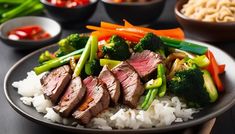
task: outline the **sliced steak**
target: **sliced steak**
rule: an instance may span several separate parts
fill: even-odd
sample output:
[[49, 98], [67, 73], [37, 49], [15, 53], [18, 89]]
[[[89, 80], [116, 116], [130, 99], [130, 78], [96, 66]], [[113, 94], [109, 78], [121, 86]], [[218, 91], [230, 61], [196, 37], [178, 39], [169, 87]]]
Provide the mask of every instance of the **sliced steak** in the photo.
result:
[[87, 91], [85, 97], [82, 102], [81, 105], [78, 106], [72, 116], [76, 119], [82, 124], [86, 124], [90, 122], [91, 118], [95, 116], [99, 113], [103, 111], [104, 109], [108, 108], [110, 102], [110, 98], [109, 94], [105, 85], [102, 81], [95, 77], [90, 76], [84, 80], [83, 81], [87, 89]]
[[71, 79], [71, 75], [72, 71], [68, 65], [65, 65], [58, 68], [54, 69], [49, 73], [44, 76], [41, 80], [42, 88], [43, 94], [44, 92], [45, 97], [49, 98], [53, 103], [56, 103], [59, 97], [64, 90], [66, 86], [69, 82]]
[[80, 77], [76, 77], [72, 79], [67, 88], [64, 94], [60, 100], [60, 101], [57, 106], [53, 107], [54, 111], [58, 112], [61, 116], [66, 117], [68, 117], [69, 116], [71, 112], [75, 107], [82, 99], [85, 94], [86, 90], [86, 88], [82, 81]]
[[104, 66], [102, 70], [99, 75], [99, 79], [103, 81], [105, 83], [110, 95], [110, 97], [113, 103], [116, 104], [117, 104], [118, 100], [120, 96], [120, 84], [119, 80], [117, 80], [113, 74], [108, 68], [107, 66]]
[[159, 63], [162, 63], [163, 59], [161, 55], [155, 53], [148, 50], [144, 50], [143, 52], [139, 53], [133, 53], [129, 60], [127, 62], [134, 68], [141, 78], [145, 81], [149, 80], [149, 78], [151, 75], [151, 74], [155, 72]]
[[134, 70], [128, 63], [124, 61], [111, 70], [116, 78], [120, 81], [122, 89], [121, 91], [123, 96], [124, 104], [125, 104], [132, 108], [136, 108], [138, 104], [139, 99], [143, 93], [144, 92], [144, 88], [139, 76], [138, 75]]

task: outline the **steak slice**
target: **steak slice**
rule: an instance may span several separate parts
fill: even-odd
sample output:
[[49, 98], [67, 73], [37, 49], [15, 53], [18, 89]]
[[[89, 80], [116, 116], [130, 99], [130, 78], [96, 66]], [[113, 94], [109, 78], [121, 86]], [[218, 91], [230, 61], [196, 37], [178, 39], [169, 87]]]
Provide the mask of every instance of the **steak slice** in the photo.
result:
[[117, 104], [118, 100], [120, 96], [120, 83], [115, 77], [111, 71], [110, 71], [106, 65], [105, 65], [99, 75], [99, 79], [105, 83], [110, 95], [110, 97], [113, 103], [116, 104]]
[[55, 111], [60, 114], [60, 115], [64, 117], [68, 117], [69, 116], [71, 112], [75, 107], [82, 99], [85, 94], [86, 90], [86, 88], [82, 81], [80, 77], [76, 77], [72, 79], [67, 88], [64, 94], [60, 100], [60, 101], [57, 106], [53, 107], [54, 111]]
[[110, 102], [110, 98], [109, 94], [105, 85], [102, 81], [95, 77], [90, 76], [84, 80], [83, 81], [87, 89], [87, 91], [85, 97], [82, 102], [81, 105], [78, 106], [72, 116], [76, 119], [82, 124], [86, 124], [90, 122], [91, 118], [94, 117], [105, 109], [108, 108]]
[[54, 103], [56, 103], [59, 97], [64, 90], [66, 86], [69, 82], [70, 81], [72, 76], [71, 77], [72, 71], [68, 65], [65, 65], [58, 68], [54, 69], [50, 72], [51, 73], [45, 75], [41, 80], [42, 88], [42, 90], [46, 98], [48, 98]]
[[149, 78], [151, 75], [151, 74], [155, 72], [159, 63], [162, 63], [163, 59], [161, 55], [159, 54], [157, 54], [148, 50], [144, 50], [143, 52], [139, 53], [133, 53], [129, 60], [127, 62], [134, 68], [141, 78], [145, 81], [149, 80]]
[[134, 70], [128, 63], [124, 61], [124, 62], [121, 63], [114, 68], [113, 67], [112, 71], [115, 77], [119, 80], [121, 84], [124, 103], [125, 104], [132, 108], [136, 108], [138, 104], [139, 99], [143, 93], [144, 92], [144, 88], [139, 76], [138, 75]]

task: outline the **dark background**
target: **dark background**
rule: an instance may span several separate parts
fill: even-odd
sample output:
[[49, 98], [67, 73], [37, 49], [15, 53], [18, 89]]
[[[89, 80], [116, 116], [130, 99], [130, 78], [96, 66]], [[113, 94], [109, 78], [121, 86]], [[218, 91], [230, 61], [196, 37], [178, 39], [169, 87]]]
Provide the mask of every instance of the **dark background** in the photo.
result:
[[[0, 134], [45, 134], [56, 133], [58, 134], [65, 133], [69, 134], [70, 133], [55, 129], [54, 129], [39, 125], [26, 119], [14, 111], [10, 106], [6, 100], [4, 94], [3, 89], [3, 85], [4, 77], [7, 72], [11, 66], [21, 58], [31, 51], [18, 51], [5, 45], [0, 41], [0, 90], [1, 88], [0, 97]], [[212, 134], [235, 134], [235, 105], [233, 108], [218, 117], [212, 131]], [[163, 13], [158, 21], [149, 27], [161, 29], [166, 28], [171, 28], [179, 26], [175, 19], [174, 12], [174, 5], [176, 0], [167, 0]], [[92, 18], [87, 22], [90, 24], [97, 24], [101, 21], [107, 21], [112, 22], [106, 14], [101, 4], [99, 4], [95, 13]], [[76, 32], [80, 33], [84, 32], [88, 32], [83, 25], [66, 24], [68, 25], [63, 25], [63, 33], [62, 37], [64, 37], [71, 33], [75, 33]], [[222, 49], [228, 53], [233, 57], [235, 57], [235, 53], [233, 52], [235, 49], [235, 42], [229, 42], [225, 43], [216, 43], [218, 44], [212, 43]], [[190, 35], [186, 33], [187, 37], [193, 39]], [[183, 131], [177, 131], [176, 133], [180, 133]]]

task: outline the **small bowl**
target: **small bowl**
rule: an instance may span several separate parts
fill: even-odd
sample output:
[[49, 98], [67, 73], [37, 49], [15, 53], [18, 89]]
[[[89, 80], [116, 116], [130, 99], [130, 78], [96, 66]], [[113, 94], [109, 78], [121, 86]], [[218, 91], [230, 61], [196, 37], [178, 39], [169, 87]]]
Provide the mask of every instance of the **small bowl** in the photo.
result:
[[158, 19], [162, 12], [164, 7], [165, 3], [166, 0], [153, 0], [149, 2], [142, 2], [144, 3], [138, 2], [129, 3], [127, 2], [119, 3], [115, 3], [108, 0], [101, 0], [105, 8], [107, 13], [111, 19], [118, 23], [122, 23], [124, 18], [125, 19], [127, 20], [131, 23], [137, 25], [143, 25], [152, 23]]
[[201, 41], [210, 42], [215, 42], [234, 41], [235, 39], [235, 22], [224, 22], [220, 23], [212, 22], [206, 22], [198, 20], [191, 19], [188, 17], [183, 15], [180, 11], [183, 8], [181, 7], [189, 1], [187, 0], [178, 0], [175, 7], [175, 14], [178, 21], [185, 30], [192, 35], [193, 38]]
[[[61, 36], [61, 26], [55, 21], [51, 19], [43, 17], [37, 17], [29, 16], [27, 17], [21, 17], [13, 19], [10, 20], [4, 23], [0, 26], [0, 38], [6, 45], [19, 49], [34, 49], [38, 48], [55, 43], [55, 42], [59, 41], [59, 40]], [[47, 32], [51, 35], [51, 37], [47, 39], [39, 40], [35, 41], [33, 40], [12, 40], [8, 38], [8, 32], [16, 28], [24, 26], [28, 26], [30, 25], [38, 25], [40, 26]]]
[[44, 6], [48, 15], [52, 17], [56, 20], [63, 23], [64, 22], [80, 22], [78, 23], [86, 22], [93, 14], [97, 6], [98, 0], [92, 0], [90, 4], [82, 6], [78, 6], [73, 8], [59, 7], [56, 6], [50, 3], [46, 0], [40, 0], [40, 1]]

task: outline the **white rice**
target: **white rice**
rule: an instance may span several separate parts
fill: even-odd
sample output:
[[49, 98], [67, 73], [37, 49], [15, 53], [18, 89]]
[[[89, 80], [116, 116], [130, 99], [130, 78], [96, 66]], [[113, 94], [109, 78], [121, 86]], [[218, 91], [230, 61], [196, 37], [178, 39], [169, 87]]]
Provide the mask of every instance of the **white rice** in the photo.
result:
[[[120, 129], [129, 128], [133, 129], [144, 128], [149, 128], [153, 127], [166, 126], [170, 125], [175, 122], [181, 122], [186, 121], [190, 119], [193, 119], [192, 115], [199, 111], [192, 108], [187, 108], [186, 104], [177, 97], [175, 96], [166, 96], [164, 97], [155, 99], [150, 107], [147, 111], [142, 110], [139, 108], [135, 109], [131, 109], [127, 107], [123, 106], [117, 106], [114, 108], [110, 108], [106, 110], [91, 120], [91, 121], [86, 127], [102, 129], [106, 130], [110, 130], [114, 128]], [[18, 89], [18, 93], [22, 96], [20, 99], [25, 105], [33, 106], [39, 113], [43, 113], [45, 118], [54, 122], [61, 123], [67, 125], [74, 125], [78, 123], [71, 121], [73, 120], [63, 118], [52, 109], [52, 104], [50, 100], [45, 99], [43, 93], [42, 95], [40, 80], [43, 74], [37, 76], [33, 71], [27, 73], [27, 77], [21, 81], [15, 82], [11, 85]], [[143, 99], [143, 96], [140, 101], [140, 103]], [[78, 125], [80, 127], [84, 126]]]
[[52, 106], [52, 102], [50, 100], [46, 99], [45, 98], [43, 94], [42, 95], [36, 96], [34, 97], [32, 102], [34, 107], [36, 108], [37, 112], [42, 113], [47, 113], [46, 107], [47, 108], [53, 107]]
[[34, 71], [32, 71], [27, 73], [27, 77], [25, 79], [15, 82], [12, 83], [12, 86], [18, 89], [18, 93], [23, 96], [26, 97], [33, 97], [33, 96], [42, 94], [41, 86], [40, 82], [40, 78], [46, 73], [41, 74], [37, 76]]
[[174, 97], [166, 96], [164, 97], [155, 99], [149, 109], [146, 111], [139, 109], [131, 109], [127, 107], [121, 108], [118, 106], [112, 109], [107, 110], [96, 117], [92, 119], [92, 120], [89, 125], [89, 127], [95, 128], [106, 129], [115, 128], [119, 129], [128, 128], [136, 129], [141, 128], [149, 128], [153, 127], [166, 126], [170, 125], [174, 122], [179, 122], [186, 121], [189, 119], [193, 119], [192, 114], [196, 113], [198, 111], [197, 110], [190, 108], [186, 108], [186, 104], [180, 101], [178, 97]]

